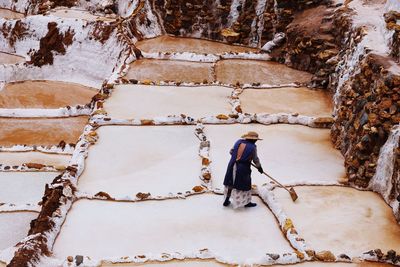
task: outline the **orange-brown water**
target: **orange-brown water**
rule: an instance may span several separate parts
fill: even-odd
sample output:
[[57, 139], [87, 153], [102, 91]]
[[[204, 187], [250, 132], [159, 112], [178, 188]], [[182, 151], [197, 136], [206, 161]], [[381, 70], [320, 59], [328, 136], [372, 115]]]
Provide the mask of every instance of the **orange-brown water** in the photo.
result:
[[289, 68], [285, 65], [269, 61], [246, 60], [238, 59], [233, 59], [229, 60], [222, 60], [217, 62], [215, 69], [217, 80], [227, 84], [234, 84], [238, 83], [243, 84], [248, 84], [257, 83], [275, 85], [284, 84], [288, 84], [296, 82], [302, 83], [306, 83], [310, 81], [312, 76], [310, 73], [304, 72]]
[[80, 135], [82, 134], [84, 126], [88, 123], [88, 116], [81, 116], [79, 117], [47, 119], [41, 118], [24, 119], [10, 118], [0, 118], [0, 146], [27, 145], [57, 145], [61, 141], [68, 143], [76, 143]]
[[0, 52], [0, 64], [13, 64], [20, 63], [25, 61], [25, 58], [23, 57], [11, 54], [2, 52]]
[[92, 98], [97, 92], [95, 89], [73, 83], [54, 81], [24, 81], [22, 82], [17, 82], [6, 84], [4, 88], [0, 92], [0, 108], [59, 108], [68, 106], [83, 105], [90, 103]]
[[9, 19], [19, 19], [24, 17], [24, 14], [7, 9], [1, 8], [0, 9], [0, 18]]
[[269, 89], [245, 89], [239, 96], [243, 112], [250, 113], [278, 113], [282, 112], [287, 113], [298, 113], [302, 115], [315, 116], [331, 116], [333, 108], [332, 95], [324, 90], [317, 90], [305, 88], [299, 88], [287, 87], [289, 88]]
[[246, 47], [239, 46], [235, 46], [227, 44], [211, 41], [199, 39], [191, 38], [181, 38], [165, 35], [156, 38], [144, 40], [137, 42], [136, 45], [139, 49], [145, 52], [188, 52], [199, 53], [216, 54], [220, 54], [226, 52], [255, 52], [259, 51], [258, 49]]
[[130, 68], [125, 78], [134, 79], [141, 81], [145, 80], [156, 81], [164, 81], [187, 82], [196, 82], [200, 83], [205, 81], [212, 82], [214, 79], [212, 71], [213, 63], [203, 63], [180, 61], [162, 60], [142, 59], [131, 63]]

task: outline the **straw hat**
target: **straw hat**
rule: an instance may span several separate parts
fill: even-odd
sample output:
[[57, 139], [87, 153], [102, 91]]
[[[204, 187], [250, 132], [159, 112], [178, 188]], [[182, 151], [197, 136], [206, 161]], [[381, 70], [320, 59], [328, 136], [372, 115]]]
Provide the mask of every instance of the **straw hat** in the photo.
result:
[[251, 131], [248, 132], [240, 137], [242, 138], [252, 140], [263, 140], [261, 139], [260, 139], [258, 133]]

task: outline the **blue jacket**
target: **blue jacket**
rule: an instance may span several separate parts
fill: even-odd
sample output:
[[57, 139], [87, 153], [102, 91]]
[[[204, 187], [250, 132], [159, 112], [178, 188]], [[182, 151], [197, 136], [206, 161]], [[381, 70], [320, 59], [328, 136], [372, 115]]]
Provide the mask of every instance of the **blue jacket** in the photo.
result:
[[224, 185], [239, 190], [246, 191], [251, 190], [251, 163], [253, 160], [257, 167], [261, 166], [258, 158], [257, 153], [256, 145], [250, 141], [245, 139], [239, 139], [235, 144], [231, 151], [231, 158], [228, 165], [224, 181]]

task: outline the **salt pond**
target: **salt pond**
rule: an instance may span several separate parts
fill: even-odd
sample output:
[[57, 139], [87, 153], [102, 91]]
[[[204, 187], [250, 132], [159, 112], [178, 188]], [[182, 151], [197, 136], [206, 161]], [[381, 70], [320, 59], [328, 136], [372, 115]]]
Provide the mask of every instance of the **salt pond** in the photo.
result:
[[0, 172], [0, 203], [21, 204], [37, 204], [41, 200], [45, 190], [45, 183], [51, 183], [58, 173], [52, 172]]
[[62, 18], [73, 18], [85, 20], [90, 21], [99, 21], [97, 20], [104, 21], [112, 21], [116, 19], [114, 19], [95, 15], [85, 10], [66, 8], [60, 7], [62, 8], [56, 8], [51, 10], [48, 14], [51, 15]]
[[143, 81], [148, 80], [157, 82], [158, 81], [192, 82], [202, 83], [203, 82], [210, 82], [214, 81], [214, 78], [212, 69], [213, 63], [204, 63], [180, 61], [168, 60], [140, 59], [130, 64], [129, 70], [125, 78]]
[[[7, 53], [1, 52], [0, 53], [0, 64], [13, 64], [20, 63], [25, 61], [25, 58], [20, 56]], [[0, 10], [0, 15], [1, 13], [1, 8]], [[0, 16], [1, 18], [1, 14]]]
[[104, 191], [114, 196], [129, 196], [133, 198], [139, 192], [149, 192], [154, 196], [161, 195], [166, 196], [170, 193], [185, 192], [202, 183], [199, 178], [201, 165], [201, 161], [198, 155], [199, 141], [194, 134], [194, 126], [159, 126], [147, 127], [125, 126], [106, 126], [98, 129], [99, 141], [89, 149], [89, 156], [86, 161], [86, 168], [79, 180], [78, 188], [82, 191], [86, 191], [94, 194], [100, 191]]
[[31, 220], [35, 219], [37, 217], [37, 213], [31, 212], [15, 212], [11, 213], [0, 213], [0, 251], [7, 248], [13, 246], [27, 236], [29, 229]]
[[[225, 174], [226, 168], [230, 158], [229, 152], [233, 145], [242, 135], [248, 131], [256, 131], [263, 140], [257, 142], [257, 149], [260, 160], [265, 171], [283, 183], [287, 184], [298, 183], [330, 182], [334, 183], [344, 176], [343, 158], [338, 150], [334, 149], [330, 141], [330, 131], [327, 129], [315, 129], [304, 126], [292, 125], [271, 125], [267, 126], [258, 124], [244, 124], [240, 125], [206, 125], [205, 132], [208, 138], [211, 142], [211, 162], [212, 178], [214, 187], [221, 188]], [[259, 174], [257, 170], [253, 169], [253, 184], [260, 185], [270, 180], [263, 175]]]
[[81, 116], [79, 117], [44, 119], [43, 118], [37, 119], [28, 119], [6, 118], [0, 118], [0, 129], [3, 129], [0, 133], [0, 146], [9, 146], [26, 144], [27, 145], [56, 145], [63, 141], [67, 143], [76, 143], [84, 128], [88, 121], [88, 116]]
[[289, 87], [288, 88], [270, 89], [245, 89], [239, 96], [243, 112], [250, 113], [298, 113], [302, 115], [315, 116], [331, 116], [333, 108], [331, 95], [325, 91], [305, 88], [303, 87], [299, 88]]
[[115, 88], [111, 97], [106, 102], [104, 106], [109, 116], [113, 118], [119, 118], [130, 119], [134, 118], [141, 119], [151, 119], [157, 117], [165, 117], [169, 115], [177, 115], [184, 114], [194, 118], [201, 118], [207, 116], [214, 116], [220, 114], [231, 114], [231, 107], [229, 103], [229, 98], [232, 92], [231, 88], [216, 86], [186, 87], [180, 86], [157, 86], [135, 85], [120, 85]]
[[92, 98], [97, 92], [95, 89], [77, 84], [57, 81], [25, 81], [21, 82], [15, 82], [7, 84], [4, 87], [0, 92], [0, 108], [7, 108], [11, 109], [16, 108], [59, 108], [68, 106], [83, 105], [90, 103]]
[[245, 60], [235, 59], [227, 60], [218, 61], [215, 68], [216, 76], [217, 80], [227, 84], [234, 84], [238, 83], [243, 84], [248, 84], [257, 83], [273, 85], [290, 84], [295, 82], [304, 83], [308, 83], [311, 79], [311, 74], [293, 69], [290, 68], [285, 65], [270, 61]]
[[157, 266], [172, 267], [178, 266], [193, 267], [218, 267], [227, 266], [229, 265], [219, 263], [215, 261], [207, 260], [183, 260], [181, 261], [175, 260], [167, 262], [155, 262], [140, 264], [130, 263], [110, 264], [104, 263], [100, 266], [103, 267], [125, 267], [136, 266], [153, 267]]
[[191, 38], [182, 38], [165, 35], [156, 38], [150, 39], [142, 40], [136, 43], [136, 47], [143, 51], [148, 52], [186, 52], [214, 54], [221, 54], [225, 52], [255, 52], [259, 51], [258, 49], [240, 46], [236, 46], [217, 42], [199, 39]]
[[0, 164], [12, 166], [19, 166], [25, 163], [36, 163], [49, 166], [61, 167], [62, 166], [67, 166], [71, 157], [68, 155], [54, 154], [38, 152], [0, 152]]
[[396, 251], [400, 251], [400, 227], [397, 223], [390, 208], [378, 195], [372, 192], [360, 191], [350, 188], [332, 186], [334, 187], [296, 187], [295, 189], [300, 198], [293, 203], [285, 190], [279, 189], [274, 190], [277, 200], [282, 204], [285, 211], [289, 217], [291, 217], [296, 227], [300, 234], [311, 248], [317, 251], [326, 250], [330, 250], [336, 254], [344, 253], [350, 256], [358, 256], [367, 251], [378, 248], [385, 252], [391, 249]]
[[86, 255], [98, 259], [109, 257], [133, 256], [148, 253], [156, 254], [172, 252], [191, 253], [207, 248], [221, 257], [239, 262], [252, 262], [262, 258], [266, 252], [282, 253], [294, 251], [284, 238], [271, 212], [256, 198], [259, 208], [235, 210], [222, 207], [222, 196], [211, 194], [197, 196], [193, 196], [184, 200], [150, 201], [134, 203], [119, 203], [104, 201], [81, 200], [75, 203], [70, 211], [54, 246], [54, 255], [62, 259], [70, 255]]
[[7, 19], [19, 19], [24, 17], [24, 14], [7, 9], [1, 8], [0, 9], [0, 18]]

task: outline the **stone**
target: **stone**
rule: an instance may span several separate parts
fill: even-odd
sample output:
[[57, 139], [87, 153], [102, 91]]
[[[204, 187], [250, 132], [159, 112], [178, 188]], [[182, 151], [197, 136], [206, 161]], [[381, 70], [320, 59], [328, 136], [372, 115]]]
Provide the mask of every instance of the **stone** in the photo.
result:
[[348, 255], [344, 254], [340, 254], [339, 257], [341, 259], [348, 260], [346, 261], [351, 261], [351, 259]]
[[96, 192], [95, 197], [105, 198], [104, 199], [110, 200], [114, 200], [115, 199], [111, 197], [108, 193], [101, 191], [97, 193]]
[[192, 188], [193, 191], [197, 193], [204, 191], [205, 188], [201, 186], [196, 186]]
[[45, 167], [46, 167], [46, 165], [35, 163], [24, 163], [26, 164], [22, 164], [25, 165], [27, 168], [32, 169], [41, 169]]
[[68, 262], [73, 262], [73, 257], [72, 256], [68, 256], [67, 259]]
[[75, 258], [75, 262], [77, 266], [78, 266], [83, 263], [83, 256], [81, 255], [76, 255]]
[[136, 198], [141, 199], [139, 200], [143, 200], [148, 198], [152, 195], [149, 193], [144, 193], [140, 192], [136, 194]]
[[222, 120], [228, 120], [229, 118], [229, 117], [223, 114], [220, 114], [216, 116], [217, 119]]
[[287, 218], [285, 221], [283, 228], [283, 229], [285, 233], [289, 230], [293, 228], [294, 228], [293, 223], [291, 219]]
[[149, 120], [145, 119], [143, 120], [141, 120], [141, 124], [144, 125], [148, 125], [146, 126], [153, 125], [155, 124], [153, 120]]
[[209, 181], [211, 178], [211, 174], [208, 172], [204, 173], [203, 173], [202, 177], [206, 180]]
[[389, 250], [387, 253], [386, 257], [385, 255], [386, 260], [390, 260], [391, 262], [396, 263], [397, 259], [396, 255], [397, 257], [397, 255], [396, 251], [392, 250]]
[[328, 251], [320, 251], [315, 254], [315, 257], [320, 261], [336, 261], [336, 257], [334, 256], [332, 252]]
[[266, 255], [270, 258], [275, 261], [279, 259], [280, 257], [280, 255], [278, 254], [267, 253]]

